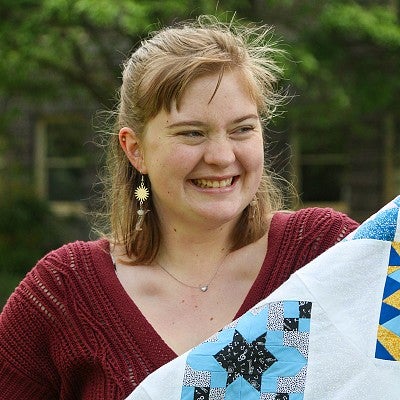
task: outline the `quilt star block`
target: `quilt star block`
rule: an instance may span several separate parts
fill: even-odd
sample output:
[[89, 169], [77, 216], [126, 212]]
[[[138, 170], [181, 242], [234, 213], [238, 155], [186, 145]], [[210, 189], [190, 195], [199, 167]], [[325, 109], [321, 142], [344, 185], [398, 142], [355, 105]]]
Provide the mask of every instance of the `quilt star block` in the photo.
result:
[[181, 400], [196, 400], [200, 398], [207, 400], [218, 400], [223, 392], [225, 399], [253, 398], [259, 400], [263, 398], [285, 398], [292, 400], [295, 393], [298, 399], [304, 389], [306, 373], [309, 333], [312, 304], [306, 301], [281, 301], [266, 304], [259, 308], [250, 310], [235, 323], [227, 326], [209, 341], [198, 346], [187, 355]]

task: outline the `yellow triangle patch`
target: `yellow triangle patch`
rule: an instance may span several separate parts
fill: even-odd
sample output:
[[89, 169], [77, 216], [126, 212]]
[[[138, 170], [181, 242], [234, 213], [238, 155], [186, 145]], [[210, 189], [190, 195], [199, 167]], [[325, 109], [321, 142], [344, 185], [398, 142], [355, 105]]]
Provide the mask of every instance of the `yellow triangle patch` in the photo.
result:
[[389, 275], [393, 273], [394, 272], [395, 272], [400, 269], [400, 266], [388, 266], [388, 272], [387, 274]]
[[400, 337], [398, 336], [394, 333], [384, 327], [380, 325], [378, 327], [378, 333], [377, 338], [379, 341], [385, 348], [393, 357], [396, 360], [400, 360]]
[[400, 290], [398, 290], [391, 295], [384, 299], [383, 302], [389, 305], [398, 309], [400, 309]]
[[400, 242], [394, 241], [393, 243], [392, 241], [392, 246], [400, 256]]

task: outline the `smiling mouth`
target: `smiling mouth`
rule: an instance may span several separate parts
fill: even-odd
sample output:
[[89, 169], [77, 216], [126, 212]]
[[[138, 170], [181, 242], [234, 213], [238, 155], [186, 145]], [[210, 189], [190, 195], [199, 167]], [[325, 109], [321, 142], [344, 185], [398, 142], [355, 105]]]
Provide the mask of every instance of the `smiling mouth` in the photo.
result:
[[197, 186], [201, 188], [221, 188], [231, 186], [233, 182], [234, 178], [233, 177], [226, 179], [222, 180], [218, 180], [200, 179], [193, 179], [192, 182]]

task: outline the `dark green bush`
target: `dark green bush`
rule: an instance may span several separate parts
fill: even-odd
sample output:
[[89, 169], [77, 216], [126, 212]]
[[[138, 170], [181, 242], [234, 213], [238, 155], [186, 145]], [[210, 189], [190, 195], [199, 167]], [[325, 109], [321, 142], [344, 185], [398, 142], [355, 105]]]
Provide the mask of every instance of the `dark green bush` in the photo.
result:
[[0, 270], [0, 313], [8, 298], [23, 277], [23, 276], [16, 275], [6, 272]]
[[55, 215], [52, 211], [48, 203], [28, 193], [24, 193], [12, 196], [2, 196], [0, 199], [0, 270], [6, 272], [18, 275], [24, 275], [28, 270], [32, 268], [37, 261], [49, 251], [58, 247], [67, 241], [78, 239], [80, 237], [70, 237], [75, 234], [77, 221], [64, 219]]

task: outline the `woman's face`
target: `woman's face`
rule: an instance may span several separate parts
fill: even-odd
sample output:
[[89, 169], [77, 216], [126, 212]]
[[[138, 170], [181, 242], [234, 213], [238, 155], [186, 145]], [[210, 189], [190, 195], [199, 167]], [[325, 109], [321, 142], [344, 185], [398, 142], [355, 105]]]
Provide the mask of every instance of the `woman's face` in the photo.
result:
[[182, 226], [186, 229], [196, 226], [216, 227], [231, 222], [235, 224], [242, 212], [252, 199], [259, 186], [263, 170], [264, 159], [262, 130], [256, 104], [250, 97], [246, 84], [239, 72], [226, 72], [223, 77], [218, 89], [214, 95], [219, 75], [209, 75], [196, 79], [188, 86], [183, 95], [179, 110], [173, 105], [170, 112], [162, 111], [147, 123], [140, 145], [142, 164], [141, 172], [148, 175], [151, 182], [151, 194], [161, 222], [174, 227]]

